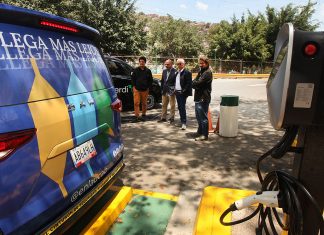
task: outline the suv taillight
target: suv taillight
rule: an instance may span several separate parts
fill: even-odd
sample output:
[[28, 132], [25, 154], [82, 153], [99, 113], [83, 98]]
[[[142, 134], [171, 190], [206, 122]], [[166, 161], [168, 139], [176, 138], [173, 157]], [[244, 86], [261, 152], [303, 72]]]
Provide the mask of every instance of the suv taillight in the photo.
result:
[[121, 112], [122, 110], [122, 104], [121, 100], [118, 99], [111, 104], [111, 108], [115, 111]]
[[26, 130], [1, 134], [0, 135], [0, 161], [5, 159], [17, 149], [32, 139], [36, 132], [36, 129], [30, 129]]

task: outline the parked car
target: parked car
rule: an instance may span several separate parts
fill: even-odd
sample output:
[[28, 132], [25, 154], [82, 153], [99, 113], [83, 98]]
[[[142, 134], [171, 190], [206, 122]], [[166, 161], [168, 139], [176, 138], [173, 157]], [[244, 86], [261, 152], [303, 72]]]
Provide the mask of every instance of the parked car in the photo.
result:
[[121, 137], [120, 114], [121, 104], [117, 97], [111, 78], [97, 45], [99, 34], [95, 29], [71, 20], [48, 14], [16, 7], [4, 4], [0, 4], [0, 138], [0, 234], [35, 234], [40, 232], [62, 234], [65, 227], [84, 213], [107, 190], [123, 167], [123, 145]]
[[[131, 75], [134, 69], [133, 67], [128, 64], [124, 61], [120, 59], [106, 55], [105, 60], [111, 74], [113, 81], [118, 97], [122, 102], [123, 108], [128, 109], [134, 109], [133, 93], [131, 81]], [[159, 79], [154, 78], [152, 86], [150, 89], [147, 103], [149, 109], [153, 109], [158, 104], [162, 102], [161, 84]]]

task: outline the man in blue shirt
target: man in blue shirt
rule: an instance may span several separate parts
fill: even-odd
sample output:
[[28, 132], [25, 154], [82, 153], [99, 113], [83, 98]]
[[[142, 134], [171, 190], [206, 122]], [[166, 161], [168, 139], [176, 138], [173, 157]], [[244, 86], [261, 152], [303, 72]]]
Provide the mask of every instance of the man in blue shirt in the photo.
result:
[[167, 110], [168, 105], [170, 102], [170, 117], [169, 119], [170, 123], [174, 123], [175, 109], [175, 95], [174, 91], [175, 87], [175, 76], [176, 70], [177, 69], [173, 68], [173, 63], [171, 59], [167, 59], [164, 64], [165, 68], [162, 73], [161, 85], [162, 93], [162, 108], [161, 119], [157, 122], [166, 122]]

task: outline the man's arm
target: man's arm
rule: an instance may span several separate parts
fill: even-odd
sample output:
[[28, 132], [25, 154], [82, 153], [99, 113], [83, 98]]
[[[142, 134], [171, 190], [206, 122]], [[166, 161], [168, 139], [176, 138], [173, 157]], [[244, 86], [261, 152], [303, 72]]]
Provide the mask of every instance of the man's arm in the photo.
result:
[[148, 71], [148, 81], [149, 89], [151, 87], [153, 82], [153, 78], [152, 73], [150, 69], [148, 69], [149, 73]]
[[135, 87], [136, 81], [136, 69], [134, 69], [131, 75], [131, 81], [132, 87]]
[[196, 79], [194, 80], [192, 86], [193, 84], [193, 88], [199, 88], [199, 87], [209, 83], [211, 82], [213, 78], [212, 73], [213, 72], [210, 71], [203, 73], [200, 78], [201, 79]]
[[187, 70], [184, 75], [185, 85], [185, 86], [183, 89], [184, 94], [187, 90], [188, 91], [192, 89], [192, 74], [191, 72]]
[[164, 78], [165, 70], [162, 71], [161, 85], [161, 90], [163, 91], [164, 84], [165, 82]]

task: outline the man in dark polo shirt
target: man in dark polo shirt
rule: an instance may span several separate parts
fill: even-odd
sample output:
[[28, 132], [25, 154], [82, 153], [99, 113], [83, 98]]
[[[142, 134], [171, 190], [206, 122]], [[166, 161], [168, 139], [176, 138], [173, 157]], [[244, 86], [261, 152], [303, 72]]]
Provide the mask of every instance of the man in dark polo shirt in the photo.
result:
[[[134, 110], [136, 118], [137, 121], [141, 121], [146, 119], [147, 103], [147, 98], [149, 93], [149, 89], [152, 85], [153, 79], [152, 75], [151, 70], [146, 67], [146, 58], [142, 56], [142, 57], [139, 58], [139, 67], [138, 67], [133, 71], [132, 76], [133, 94], [134, 98]], [[141, 102], [142, 106], [142, 117], [139, 117], [140, 110], [139, 106]]]

